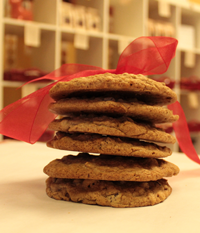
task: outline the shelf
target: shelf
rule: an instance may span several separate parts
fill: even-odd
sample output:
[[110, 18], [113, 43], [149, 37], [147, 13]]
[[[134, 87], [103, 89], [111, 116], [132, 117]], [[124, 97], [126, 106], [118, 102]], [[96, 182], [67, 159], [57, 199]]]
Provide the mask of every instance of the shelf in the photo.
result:
[[56, 26], [55, 25], [51, 25], [43, 23], [33, 22], [32, 21], [18, 20], [9, 18], [4, 18], [3, 21], [4, 25], [5, 23], [5, 27], [6, 33], [9, 33], [22, 34], [22, 31], [26, 25], [32, 24], [37, 25], [40, 30], [54, 31], [56, 30]]
[[[28, 82], [14, 81], [3, 81], [2, 83], [3, 87], [13, 87], [20, 88], [25, 84]], [[38, 87], [36, 88], [41, 88], [46, 86], [47, 85], [51, 83], [52, 82], [34, 82], [26, 85], [33, 85]]]
[[3, 81], [2, 83], [4, 88], [5, 87], [14, 87], [18, 88], [22, 86], [22, 84], [23, 86], [25, 82], [15, 81]]
[[131, 42], [137, 38], [138, 37], [133, 37], [127, 36], [116, 34], [108, 33], [106, 36], [107, 39], [112, 40], [120, 41], [121, 40], [126, 40], [130, 42]]
[[62, 26], [58, 28], [59, 32], [69, 34], [73, 34], [71, 35], [77, 34], [81, 34], [86, 35], [90, 37], [104, 38], [102, 37], [104, 37], [104, 33], [96, 31], [82, 30], [73, 28], [69, 28], [64, 26]]
[[191, 132], [190, 135], [192, 138], [199, 137], [200, 137], [200, 132]]
[[[165, 0], [165, 2], [167, 2], [171, 5], [173, 5], [177, 7], [181, 7], [181, 8], [189, 10], [193, 12], [197, 12], [200, 13], [200, 8], [199, 4], [192, 2], [191, 2], [187, 0]], [[162, 2], [164, 0], [154, 0], [158, 2]]]
[[200, 95], [200, 90], [198, 91], [194, 90], [196, 91], [182, 90], [181, 88], [180, 93], [181, 95], [185, 95], [188, 96], [190, 92], [191, 93], [192, 92], [198, 95]]
[[200, 55], [200, 48], [195, 48], [187, 49], [189, 48], [180, 47], [178, 44], [177, 49], [177, 51], [184, 52], [188, 52], [193, 53], [199, 55]]
[[[164, 0], [134, 0], [130, 1], [108, 0], [94, 0], [90, 1], [82, 0], [77, 0], [76, 4], [89, 8], [91, 7], [96, 9], [100, 18], [100, 24], [99, 31], [83, 30], [68, 27], [61, 25], [61, 16], [62, 0], [34, 0], [33, 18], [33, 22], [29, 22], [24, 20], [18, 20], [7, 17], [4, 12], [4, 4], [6, 0], [3, 0], [0, 10], [0, 22], [2, 30], [0, 31], [1, 49], [3, 51], [3, 39], [5, 34], [11, 34], [20, 38], [21, 42], [19, 54], [24, 50], [22, 43], [24, 36], [25, 27], [30, 23], [36, 24], [41, 31], [41, 44], [37, 47], [28, 47], [28, 52], [30, 52], [30, 57], [24, 59], [20, 64], [19, 68], [37, 68], [48, 73], [60, 67], [63, 62], [70, 63], [86, 64], [101, 67], [105, 69], [115, 69], [117, 65], [120, 54], [126, 46], [135, 39], [139, 37], [148, 35], [148, 20], [155, 22], [162, 22], [172, 26], [174, 30], [174, 37], [178, 38], [179, 28], [184, 25], [192, 26], [195, 31], [195, 42], [193, 47], [182, 46], [179, 42], [177, 49], [175, 58], [172, 60], [168, 70], [165, 74], [154, 75], [154, 78], [163, 76], [167, 76], [175, 82], [174, 92], [175, 91], [188, 119], [192, 119], [193, 117], [200, 118], [200, 107], [197, 109], [190, 109], [188, 102], [189, 91], [179, 89], [180, 85], [181, 77], [189, 77], [193, 75], [199, 76], [200, 72], [200, 6], [185, 0]], [[1, 54], [0, 63], [0, 107], [2, 108], [5, 104], [3, 93], [8, 88], [16, 89], [22, 86], [24, 82], [3, 81], [4, 63], [4, 58]], [[46, 83], [34, 83], [26, 85], [20, 88], [21, 97], [48, 84]], [[83, 49], [75, 45], [75, 39], [77, 35], [84, 35], [89, 46]], [[159, 11], [159, 4], [164, 2], [169, 3], [170, 15], [165, 18]], [[192, 54], [195, 61], [192, 67], [186, 66], [184, 61], [186, 54]], [[198, 101], [200, 102], [200, 91], [196, 91]], [[20, 67], [27, 62], [30, 67]], [[200, 140], [200, 134], [196, 137]], [[177, 144], [174, 149], [177, 150]]]

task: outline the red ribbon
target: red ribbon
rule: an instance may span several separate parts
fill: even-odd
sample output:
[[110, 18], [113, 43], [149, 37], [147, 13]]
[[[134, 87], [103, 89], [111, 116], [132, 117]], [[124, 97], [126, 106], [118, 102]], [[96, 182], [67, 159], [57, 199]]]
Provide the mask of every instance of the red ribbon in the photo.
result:
[[177, 100], [176, 102], [168, 106], [169, 109], [172, 110], [175, 115], [179, 115], [179, 120], [173, 123], [173, 127], [176, 135], [177, 140], [181, 149], [190, 159], [199, 164], [200, 164], [200, 160], [196, 152], [190, 137], [190, 133], [188, 127], [187, 120], [186, 120], [184, 112], [179, 102]]
[[[93, 66], [76, 64], [65, 64], [58, 69], [43, 77], [34, 80], [34, 81], [45, 80], [45, 79], [57, 81], [68, 81], [75, 78], [108, 72], [118, 74], [127, 72], [129, 73], [149, 75], [154, 74], [161, 74], [166, 72], [172, 59], [175, 55], [176, 48], [178, 43], [176, 39], [168, 37], [141, 37], [136, 39], [128, 45], [120, 56], [116, 70], [105, 70], [101, 68]], [[49, 95], [49, 90], [55, 83], [55, 82], [7, 106], [0, 111], [0, 133], [7, 136], [33, 144], [38, 140], [47, 128], [49, 123], [57, 116], [47, 110], [49, 103], [53, 101]], [[200, 163], [200, 162], [192, 144], [184, 115], [183, 110], [178, 102], [170, 106], [174, 113], [180, 115], [180, 119], [178, 123], [174, 123], [174, 127], [178, 142], [182, 150], [195, 162]], [[184, 128], [184, 134], [182, 131]]]

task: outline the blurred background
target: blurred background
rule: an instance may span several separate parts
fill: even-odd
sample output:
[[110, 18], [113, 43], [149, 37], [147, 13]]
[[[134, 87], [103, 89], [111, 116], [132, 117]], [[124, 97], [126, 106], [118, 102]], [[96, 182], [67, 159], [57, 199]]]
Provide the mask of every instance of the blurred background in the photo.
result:
[[[159, 81], [163, 81], [177, 93], [178, 99], [181, 104], [186, 116], [193, 143], [198, 153], [200, 154], [200, 0], [70, 0], [66, 1], [62, 0], [0, 0], [0, 49], [2, 52], [0, 55], [0, 109], [30, 93], [46, 85], [48, 82], [37, 82], [18, 88], [23, 84], [28, 81], [42, 76], [58, 68], [63, 64], [70, 63], [75, 63], [92, 65], [108, 69], [116, 69], [119, 56], [125, 47], [136, 38], [142, 36], [168, 36], [177, 38], [179, 42], [175, 58], [173, 59], [167, 72], [161, 75], [153, 75], [148, 77]], [[47, 131], [40, 140], [45, 141], [53, 135]], [[165, 130], [170, 133], [174, 134], [173, 130], [171, 126], [166, 126]], [[176, 151], [181, 151], [176, 143], [173, 149]], [[4, 139], [3, 135], [0, 135], [0, 140]]]

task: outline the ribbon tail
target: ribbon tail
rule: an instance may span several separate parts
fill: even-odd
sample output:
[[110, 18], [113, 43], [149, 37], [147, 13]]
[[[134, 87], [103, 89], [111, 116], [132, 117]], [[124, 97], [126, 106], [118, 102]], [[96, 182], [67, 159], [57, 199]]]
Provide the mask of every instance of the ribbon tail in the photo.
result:
[[179, 120], [173, 123], [173, 126], [177, 140], [182, 151], [193, 161], [199, 164], [200, 164], [200, 160], [198, 155], [194, 147], [191, 139], [190, 134], [187, 123], [185, 115], [183, 110], [179, 102], [177, 100], [176, 102], [168, 106], [169, 109], [173, 111], [174, 114], [179, 115]]
[[[0, 111], [0, 134], [19, 140], [27, 142], [33, 144], [39, 139], [48, 127], [51, 121], [55, 119], [56, 115], [48, 111], [48, 106], [53, 100], [49, 95], [49, 91], [54, 84], [55, 86], [55, 82], [43, 88], [42, 88], [35, 92], [7, 106]], [[35, 81], [50, 79], [60, 81], [68, 81], [74, 78], [82, 77], [97, 74], [108, 72], [113, 72], [114, 74], [115, 70], [105, 70], [101, 68], [93, 66], [74, 64], [66, 64], [59, 69], [54, 71], [48, 75], [38, 79], [32, 80]]]
[[48, 111], [48, 106], [52, 100], [48, 94], [50, 88], [51, 88], [52, 84], [45, 87], [7, 106], [0, 111], [0, 133], [9, 137], [19, 140], [27, 142], [33, 144], [38, 140], [48, 127], [49, 123], [54, 119], [55, 119], [56, 115]]

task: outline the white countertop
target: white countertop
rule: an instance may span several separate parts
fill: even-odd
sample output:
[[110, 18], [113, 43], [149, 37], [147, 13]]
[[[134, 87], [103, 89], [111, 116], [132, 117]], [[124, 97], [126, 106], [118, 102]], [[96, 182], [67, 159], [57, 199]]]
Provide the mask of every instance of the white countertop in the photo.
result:
[[13, 141], [7, 141], [0, 144], [0, 232], [5, 233], [47, 233], [60, 233], [64, 232], [73, 233], [112, 233], [135, 233], [150, 233], [152, 232], [167, 233], [171, 232], [182, 233], [188, 232], [193, 233], [200, 233], [200, 166], [189, 159], [183, 154], [176, 153], [165, 159], [178, 165], [181, 170], [179, 175], [168, 179], [169, 183], [173, 190], [171, 195], [162, 203], [150, 207], [128, 208], [116, 208], [95, 206], [61, 201], [57, 201], [48, 197], [45, 191], [45, 181], [47, 177], [43, 172], [43, 167], [55, 158], [60, 158], [70, 152], [48, 148], [44, 143], [37, 143], [33, 145], [21, 142]]

